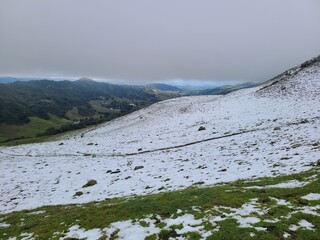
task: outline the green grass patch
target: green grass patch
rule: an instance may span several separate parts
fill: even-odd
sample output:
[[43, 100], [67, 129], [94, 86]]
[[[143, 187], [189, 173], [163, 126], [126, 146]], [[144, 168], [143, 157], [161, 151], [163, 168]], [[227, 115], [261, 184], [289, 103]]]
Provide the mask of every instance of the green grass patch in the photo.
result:
[[[0, 229], [0, 239], [6, 239], [19, 236], [22, 232], [33, 233], [36, 239], [48, 239], [52, 237], [54, 232], [59, 232], [57, 238], [75, 224], [87, 230], [98, 228], [102, 229], [109, 226], [113, 222], [129, 220], [138, 221], [142, 227], [149, 227], [148, 223], [143, 220], [147, 215], [154, 216], [159, 215], [164, 219], [176, 216], [178, 208], [184, 213], [193, 214], [197, 220], [209, 214], [220, 216], [224, 211], [226, 215], [222, 221], [216, 222], [220, 230], [214, 231], [217, 227], [204, 220], [203, 225], [206, 230], [212, 230], [212, 235], [207, 239], [281, 239], [291, 224], [297, 224], [301, 219], [305, 219], [314, 225], [314, 231], [300, 229], [290, 234], [296, 239], [319, 239], [320, 233], [320, 217], [301, 213], [295, 213], [288, 219], [282, 218], [295, 210], [285, 206], [276, 204], [274, 200], [266, 200], [272, 197], [285, 200], [291, 203], [294, 209], [301, 207], [297, 200], [309, 193], [316, 193], [320, 191], [319, 169], [315, 168], [304, 173], [283, 176], [257, 179], [254, 183], [242, 180], [210, 187], [204, 187], [198, 188], [194, 186], [181, 191], [175, 191], [130, 198], [120, 198], [78, 205], [47, 206], [32, 210], [27, 210], [0, 215], [0, 221], [11, 225]], [[254, 224], [255, 227], [265, 227], [268, 231], [260, 231], [250, 228], [239, 228], [239, 223], [234, 219], [228, 217], [229, 209], [219, 208], [219, 212], [213, 209], [220, 206], [232, 208], [238, 208], [256, 197], [262, 209], [269, 209], [265, 215], [261, 216], [255, 214], [251, 216], [260, 217], [261, 222]], [[263, 189], [263, 191], [256, 191], [256, 189], [246, 189], [246, 187], [258, 184], [262, 186], [297, 179], [305, 179], [316, 174], [315, 179], [304, 187], [276, 189]], [[174, 237], [183, 226], [179, 225], [168, 227], [160, 220], [155, 224], [163, 230], [158, 234], [159, 238]], [[189, 239], [199, 239], [199, 233], [186, 233]], [[275, 218], [282, 220], [275, 223], [264, 222], [264, 220]], [[46, 211], [40, 214], [29, 214], [38, 210]], [[312, 206], [312, 201], [307, 201], [304, 206]], [[146, 239], [154, 239], [158, 237], [153, 235]], [[116, 239], [116, 234], [112, 237]]]
[[50, 115], [50, 119], [48, 120], [43, 119], [36, 117], [29, 117], [30, 121], [27, 124], [23, 125], [10, 125], [4, 124], [0, 125], [0, 142], [9, 141], [7, 140], [13, 139], [13, 141], [20, 141], [25, 140], [28, 138], [33, 138], [38, 134], [45, 132], [48, 128], [55, 128], [70, 123], [70, 121], [66, 119], [60, 118], [56, 116], [52, 115]]

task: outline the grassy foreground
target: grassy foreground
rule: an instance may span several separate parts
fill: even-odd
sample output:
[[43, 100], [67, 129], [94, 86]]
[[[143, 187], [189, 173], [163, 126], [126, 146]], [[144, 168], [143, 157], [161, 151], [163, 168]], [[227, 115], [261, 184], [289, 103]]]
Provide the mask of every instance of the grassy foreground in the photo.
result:
[[[111, 199], [100, 202], [94, 202], [78, 205], [47, 206], [36, 209], [16, 212], [0, 215], [0, 239], [8, 239], [13, 236], [22, 239], [27, 233], [36, 239], [57, 239], [68, 236], [69, 228], [76, 225], [85, 230], [97, 228], [102, 230], [109, 227], [111, 223], [128, 220], [142, 228], [151, 227], [146, 219], [154, 220], [154, 225], [159, 231], [150, 235], [144, 239], [165, 239], [174, 238], [179, 236], [188, 239], [201, 239], [201, 233], [206, 232], [206, 239], [284, 239], [286, 235], [293, 239], [320, 239], [320, 200], [307, 200], [303, 197], [311, 193], [320, 193], [320, 169], [316, 165], [312, 170], [302, 173], [291, 175], [256, 179], [251, 181], [241, 180], [235, 182], [218, 185], [211, 187], [197, 185], [181, 191], [175, 191], [151, 195], [128, 198]], [[200, 224], [189, 226], [201, 230], [181, 233], [178, 232], [185, 227], [183, 223], [176, 225], [170, 225], [167, 219], [176, 219], [190, 213], [197, 220], [201, 220]], [[236, 212], [251, 201], [255, 199], [255, 206], [258, 210], [249, 212], [245, 215], [238, 216]], [[306, 184], [302, 187], [280, 188], [271, 188], [267, 186], [293, 181]], [[111, 234], [102, 231], [101, 239], [117, 239], [122, 229], [117, 229]], [[294, 226], [299, 226], [300, 221], [307, 221], [313, 227], [299, 227], [295, 231]], [[242, 218], [246, 221], [257, 219], [246, 226], [242, 226], [237, 219]], [[284, 204], [277, 200], [283, 200]]]

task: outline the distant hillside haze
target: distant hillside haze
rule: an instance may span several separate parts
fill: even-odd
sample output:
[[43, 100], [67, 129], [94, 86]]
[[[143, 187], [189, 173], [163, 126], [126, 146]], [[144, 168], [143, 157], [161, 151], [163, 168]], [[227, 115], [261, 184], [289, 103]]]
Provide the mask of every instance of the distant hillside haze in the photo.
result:
[[[46, 133], [49, 128], [52, 128], [48, 134], [53, 134], [69, 130], [76, 129], [110, 120], [136, 110], [150, 105], [159, 101], [183, 95], [178, 92], [158, 90], [154, 87], [118, 85], [101, 82], [96, 82], [88, 78], [82, 78], [76, 81], [64, 81], [42, 80], [21, 81], [10, 83], [0, 83], [0, 141], [16, 138], [33, 136]], [[16, 129], [22, 128], [20, 132]], [[62, 127], [67, 124], [69, 127]]]
[[153, 87], [159, 90], [166, 91], [182, 91], [182, 89], [178, 88], [178, 87], [166, 84], [160, 83], [156, 83], [152, 84], [149, 84], [149, 86]]
[[210, 89], [207, 89], [199, 92], [199, 95], [224, 95], [234, 91], [246, 88], [249, 88], [254, 87], [259, 85], [260, 84], [249, 82], [245, 83], [236, 85], [227, 85]]
[[160, 83], [156, 83], [144, 85], [120, 85], [103, 82], [98, 82], [85, 77], [75, 81], [62, 80], [58, 81], [54, 80], [32, 80], [28, 78], [17, 78], [10, 77], [1, 79], [14, 82], [0, 83], [0, 141], [8, 141], [13, 139], [28, 138], [36, 136], [51, 135], [71, 130], [77, 129], [111, 120], [118, 117], [148, 106], [154, 103], [172, 98], [191, 95], [219, 95], [228, 93], [242, 88], [246, 88], [254, 85], [249, 83], [238, 85], [224, 86], [212, 89], [208, 89], [204, 91], [183, 89], [168, 84]]

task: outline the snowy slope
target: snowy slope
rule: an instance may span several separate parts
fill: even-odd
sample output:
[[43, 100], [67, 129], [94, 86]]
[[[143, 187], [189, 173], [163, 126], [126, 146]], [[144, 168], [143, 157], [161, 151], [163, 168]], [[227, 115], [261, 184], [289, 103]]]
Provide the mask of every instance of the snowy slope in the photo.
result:
[[[239, 179], [292, 173], [310, 169], [312, 164], [320, 158], [320, 96], [320, 62], [316, 61], [309, 66], [296, 68], [258, 87], [242, 90], [223, 96], [208, 96], [186, 97], [164, 101], [97, 127], [72, 133], [56, 141], [43, 143], [0, 148], [0, 212], [7, 212], [47, 205], [74, 203], [80, 203], [122, 196], [146, 194], [184, 188], [203, 181], [207, 185]], [[87, 188], [81, 188], [89, 179], [95, 179], [98, 184]], [[83, 195], [74, 197], [76, 191], [83, 191]], [[198, 131], [199, 126], [204, 126], [206, 130]], [[135, 171], [136, 166], [144, 167]]]

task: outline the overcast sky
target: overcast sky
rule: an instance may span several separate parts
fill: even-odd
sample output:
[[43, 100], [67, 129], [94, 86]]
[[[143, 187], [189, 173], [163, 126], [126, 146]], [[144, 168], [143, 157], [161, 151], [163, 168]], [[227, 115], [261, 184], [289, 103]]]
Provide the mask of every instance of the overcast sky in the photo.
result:
[[320, 54], [320, 0], [152, 0], [19, 0], [0, 0], [0, 75], [90, 77], [94, 78], [151, 81], [174, 79], [216, 81], [232, 81], [236, 80], [253, 81], [262, 81], [267, 80], [287, 69]]

